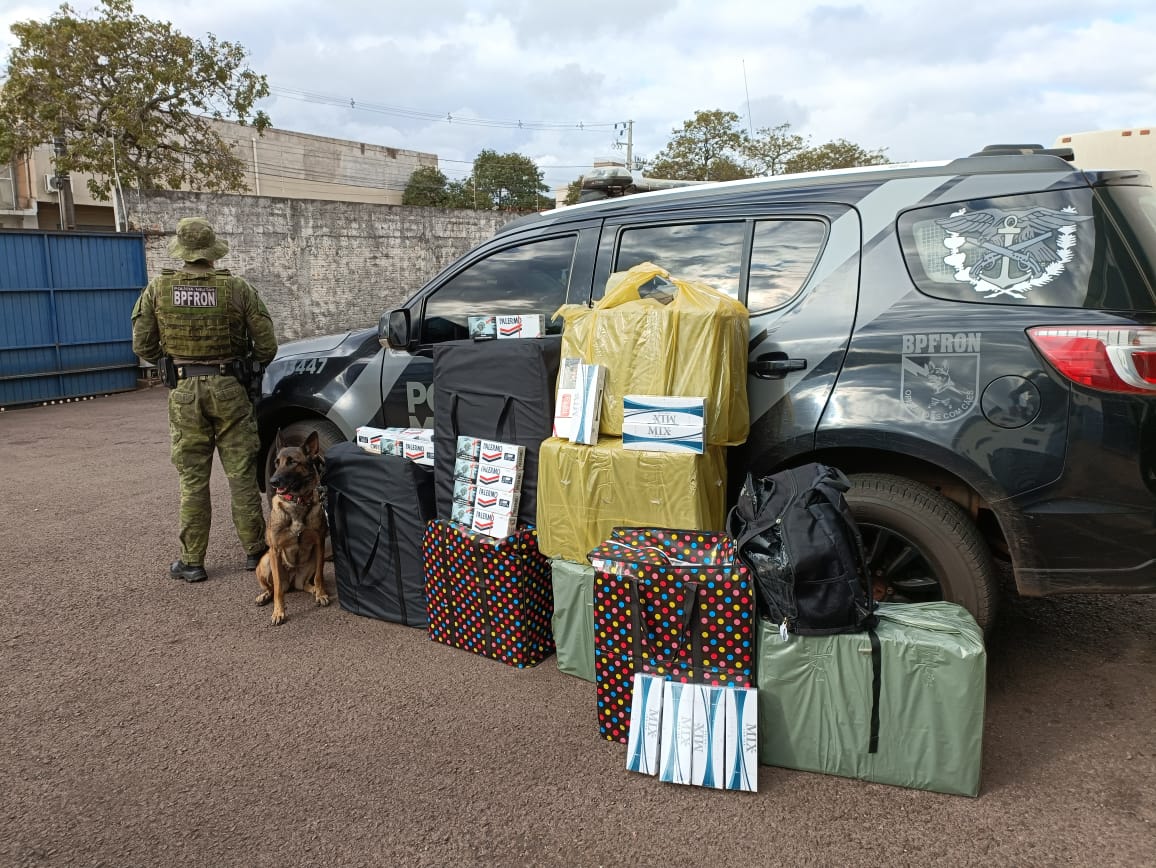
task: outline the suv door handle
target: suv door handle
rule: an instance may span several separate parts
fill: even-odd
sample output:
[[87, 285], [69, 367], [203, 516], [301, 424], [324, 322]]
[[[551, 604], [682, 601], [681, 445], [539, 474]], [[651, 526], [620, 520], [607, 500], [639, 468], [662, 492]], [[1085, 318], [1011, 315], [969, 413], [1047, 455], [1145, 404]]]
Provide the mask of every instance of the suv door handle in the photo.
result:
[[765, 379], [783, 379], [789, 372], [805, 370], [807, 366], [806, 360], [788, 358], [785, 353], [776, 352], [762, 354], [748, 364], [748, 371], [751, 375]]

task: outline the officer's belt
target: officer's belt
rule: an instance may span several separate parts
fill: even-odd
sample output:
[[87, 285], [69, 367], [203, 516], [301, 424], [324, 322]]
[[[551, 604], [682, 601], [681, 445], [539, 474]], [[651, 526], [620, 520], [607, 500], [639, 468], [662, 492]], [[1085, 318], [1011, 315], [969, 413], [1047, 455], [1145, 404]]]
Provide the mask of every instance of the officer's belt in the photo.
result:
[[178, 379], [182, 380], [199, 376], [235, 375], [231, 362], [213, 365], [195, 364], [177, 364], [176, 367]]

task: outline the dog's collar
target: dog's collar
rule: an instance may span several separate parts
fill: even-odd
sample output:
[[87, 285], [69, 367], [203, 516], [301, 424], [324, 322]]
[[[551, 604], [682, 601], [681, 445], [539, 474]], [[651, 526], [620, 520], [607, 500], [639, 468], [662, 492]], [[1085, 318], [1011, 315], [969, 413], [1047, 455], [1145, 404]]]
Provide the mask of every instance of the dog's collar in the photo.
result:
[[290, 503], [299, 503], [304, 504], [310, 502], [313, 496], [301, 494], [295, 495], [289, 492], [282, 492], [280, 493], [276, 493], [276, 497], [280, 498]]

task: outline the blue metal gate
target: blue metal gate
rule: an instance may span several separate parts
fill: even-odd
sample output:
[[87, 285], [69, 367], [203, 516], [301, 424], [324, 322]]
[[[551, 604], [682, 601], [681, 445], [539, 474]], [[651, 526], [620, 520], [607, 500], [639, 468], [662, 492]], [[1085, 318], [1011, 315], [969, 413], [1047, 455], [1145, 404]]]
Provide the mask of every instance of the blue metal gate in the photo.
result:
[[0, 407], [135, 389], [139, 362], [132, 350], [130, 312], [147, 280], [143, 235], [13, 231], [0, 233]]

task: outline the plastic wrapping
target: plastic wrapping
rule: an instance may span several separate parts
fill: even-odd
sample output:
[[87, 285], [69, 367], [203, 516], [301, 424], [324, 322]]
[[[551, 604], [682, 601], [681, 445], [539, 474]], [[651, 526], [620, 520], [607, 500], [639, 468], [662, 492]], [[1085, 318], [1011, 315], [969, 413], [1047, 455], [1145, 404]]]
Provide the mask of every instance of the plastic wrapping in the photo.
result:
[[629, 525], [722, 531], [725, 522], [726, 456], [724, 447], [706, 447], [702, 455], [686, 453], [661, 453], [625, 450], [617, 438], [602, 437], [596, 446], [577, 445], [556, 437], [543, 442], [539, 455], [537, 519], [539, 549], [548, 556], [586, 565], [588, 552], [610, 537], [614, 527]]
[[824, 636], [793, 636], [783, 643], [777, 625], [761, 619], [757, 633], [757, 662], [759, 697], [759, 758], [761, 764], [834, 774], [869, 781], [970, 796], [979, 794], [986, 683], [986, 654], [981, 631], [967, 610], [953, 603], [883, 604], [877, 609], [882, 665], [878, 751], [868, 754], [872, 674], [869, 635], [865, 633]]
[[[642, 263], [627, 271], [616, 273], [608, 281], [605, 295], [591, 309], [582, 305], [565, 305], [556, 313], [565, 320], [561, 355], [608, 367], [601, 414], [600, 432], [616, 437], [622, 434], [623, 398], [626, 394], [706, 397], [705, 442], [715, 445], [737, 445], [745, 442], [749, 429], [749, 410], [747, 394], [747, 348], [749, 336], [749, 313], [743, 304], [702, 283], [680, 281], [654, 263]], [[656, 278], [669, 282], [673, 297], [667, 304], [653, 297], [641, 298], [639, 289]]]
[[594, 625], [594, 572], [592, 567], [555, 558], [551, 563], [554, 606], [551, 624], [556, 648], [556, 660], [559, 671], [590, 682], [595, 682]]

